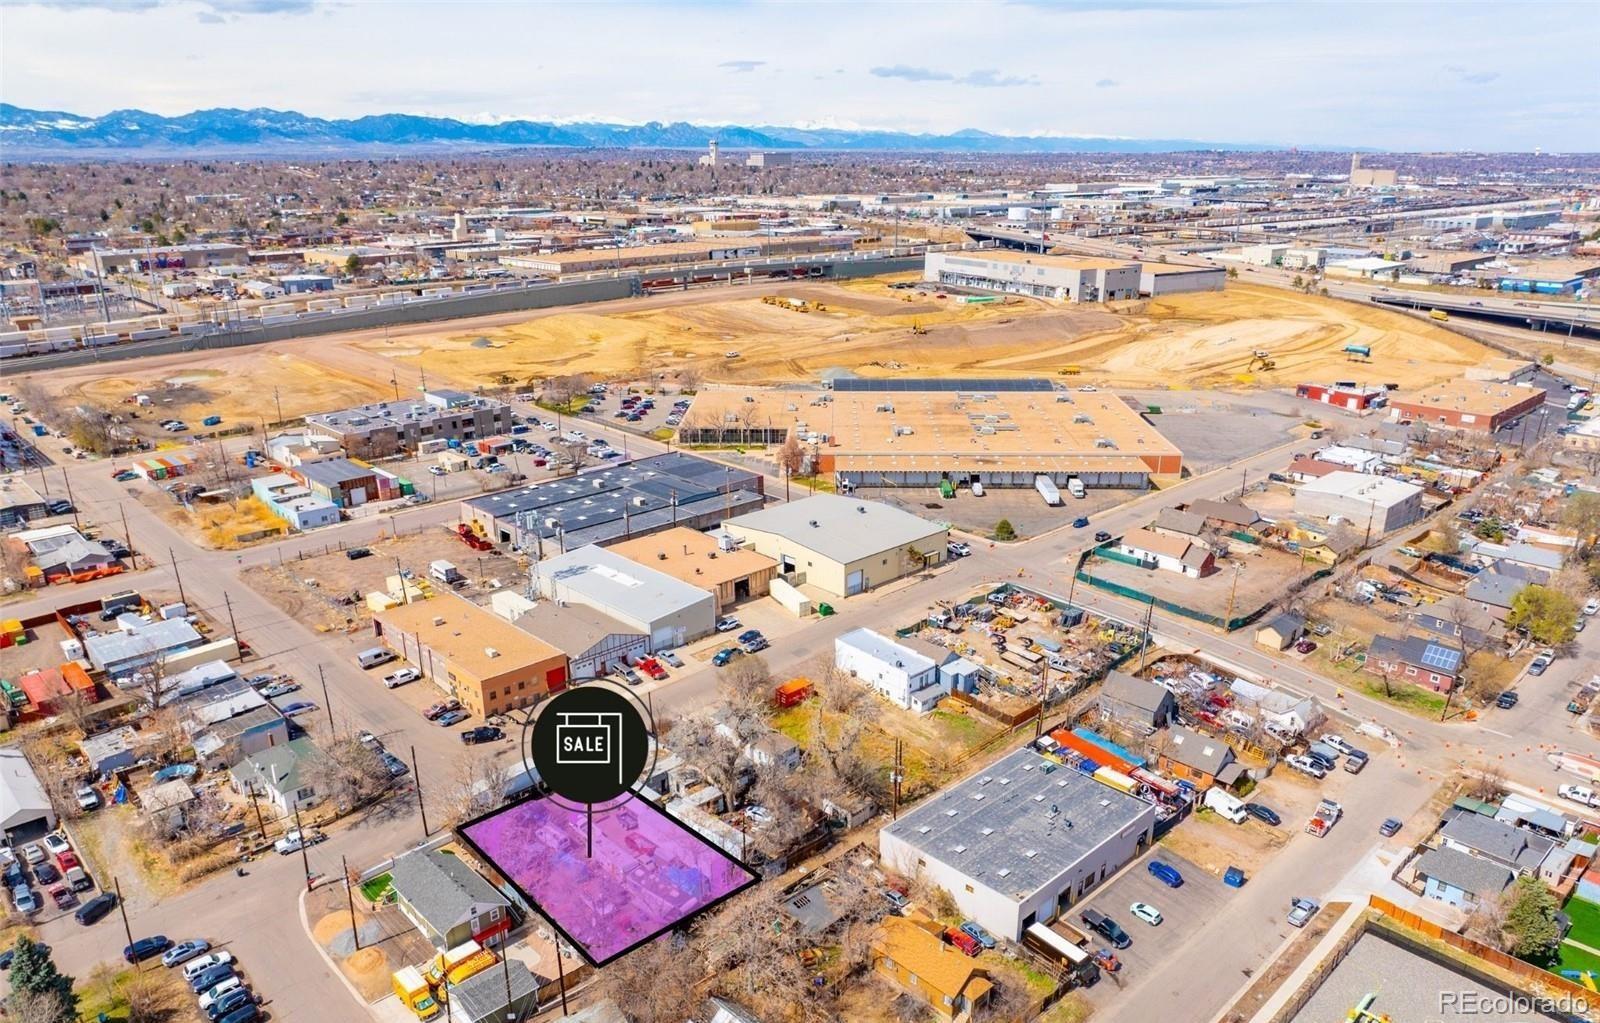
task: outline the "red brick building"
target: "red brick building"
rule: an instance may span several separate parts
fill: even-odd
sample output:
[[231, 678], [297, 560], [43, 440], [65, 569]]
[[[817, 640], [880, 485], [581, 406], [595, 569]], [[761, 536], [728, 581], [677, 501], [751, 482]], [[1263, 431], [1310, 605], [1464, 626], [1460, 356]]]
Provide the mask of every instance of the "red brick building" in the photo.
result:
[[1358, 385], [1337, 383], [1328, 385], [1303, 383], [1296, 386], [1296, 396], [1350, 411], [1363, 411], [1382, 406], [1387, 398], [1387, 390], [1381, 387], [1362, 387]]
[[1540, 408], [1545, 402], [1546, 392], [1542, 389], [1510, 384], [1467, 380], [1463, 379], [1434, 386], [1391, 401], [1390, 406], [1398, 418], [1435, 426], [1492, 433]]

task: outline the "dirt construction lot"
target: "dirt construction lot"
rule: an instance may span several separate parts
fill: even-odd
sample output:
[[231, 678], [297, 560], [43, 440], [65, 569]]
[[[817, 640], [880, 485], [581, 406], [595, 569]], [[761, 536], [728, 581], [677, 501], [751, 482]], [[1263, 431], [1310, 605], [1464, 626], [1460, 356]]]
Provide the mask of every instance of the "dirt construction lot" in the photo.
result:
[[1241, 616], [1277, 599], [1296, 576], [1306, 574], [1321, 566], [1311, 562], [1303, 569], [1299, 558], [1277, 550], [1263, 549], [1256, 552], [1219, 561], [1217, 572], [1197, 579], [1162, 569], [1148, 569], [1097, 557], [1086, 564], [1084, 568], [1096, 577], [1134, 588], [1191, 609], [1209, 614]]
[[[1282, 387], [1308, 380], [1354, 379], [1412, 387], [1452, 377], [1490, 353], [1483, 347], [1440, 326], [1376, 308], [1246, 284], [1230, 284], [1225, 292], [1189, 294], [1112, 306], [1077, 306], [1013, 296], [992, 305], [969, 305], [888, 286], [905, 276], [837, 282], [710, 289], [567, 308], [396, 328], [54, 371], [45, 385], [65, 400], [133, 411], [132, 395], [147, 392], [156, 404], [141, 411], [141, 419], [184, 418], [193, 427], [206, 415], [220, 415], [225, 423], [285, 417], [413, 392], [424, 381], [461, 387], [513, 385], [569, 373], [637, 379], [650, 372], [670, 376], [687, 367], [706, 380], [751, 384], [815, 380], [824, 369], [843, 368], [864, 375], [1056, 375], [1071, 365], [1080, 371], [1073, 381], [1129, 387]], [[821, 311], [803, 312], [761, 302], [766, 293], [821, 303]], [[1342, 349], [1352, 343], [1372, 346], [1371, 362], [1349, 362]], [[1248, 373], [1254, 351], [1267, 351], [1276, 368]]]

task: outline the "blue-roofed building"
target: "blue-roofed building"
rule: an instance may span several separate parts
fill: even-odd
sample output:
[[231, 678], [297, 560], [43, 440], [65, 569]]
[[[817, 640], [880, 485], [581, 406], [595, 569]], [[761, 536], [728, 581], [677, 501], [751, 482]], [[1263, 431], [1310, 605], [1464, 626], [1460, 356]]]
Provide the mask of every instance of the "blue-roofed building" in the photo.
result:
[[1373, 638], [1363, 670], [1394, 681], [1403, 681], [1425, 686], [1437, 692], [1450, 692], [1460, 676], [1465, 658], [1463, 649], [1434, 636], [1406, 636], [1398, 638], [1380, 635]]
[[1119, 745], [1084, 727], [1075, 727], [1073, 733], [1086, 741], [1137, 767], [1143, 767], [1146, 762], [1143, 758]]

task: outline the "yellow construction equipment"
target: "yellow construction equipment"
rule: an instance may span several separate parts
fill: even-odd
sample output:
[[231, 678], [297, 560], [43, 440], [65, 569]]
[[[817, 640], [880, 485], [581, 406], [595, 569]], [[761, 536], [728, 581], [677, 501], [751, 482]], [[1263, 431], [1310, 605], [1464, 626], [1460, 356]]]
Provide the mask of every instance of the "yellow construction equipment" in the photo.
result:
[[928, 330], [920, 324], [920, 322], [914, 321], [911, 327], [911, 333], [914, 335], [924, 335], [928, 334]]
[[1257, 369], [1268, 370], [1275, 368], [1276, 363], [1270, 356], [1270, 352], [1263, 350], [1254, 350], [1245, 371], [1248, 375]]

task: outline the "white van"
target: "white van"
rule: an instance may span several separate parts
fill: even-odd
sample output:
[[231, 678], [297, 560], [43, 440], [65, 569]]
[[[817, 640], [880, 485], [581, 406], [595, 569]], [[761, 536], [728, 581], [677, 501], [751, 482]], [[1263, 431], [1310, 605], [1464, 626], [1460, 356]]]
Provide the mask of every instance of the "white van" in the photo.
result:
[[382, 647], [375, 647], [358, 652], [357, 659], [359, 666], [363, 669], [369, 669], [395, 660], [397, 655], [392, 651]]
[[1205, 792], [1204, 805], [1225, 819], [1237, 824], [1243, 824], [1248, 816], [1245, 810], [1243, 801], [1214, 785]]
[[975, 496], [981, 497], [985, 494], [983, 483], [974, 481], [970, 486], [970, 492]]

